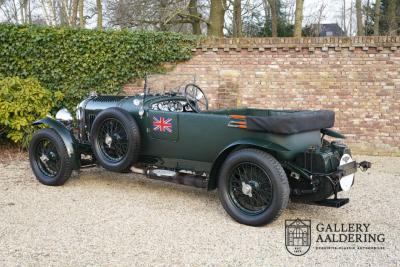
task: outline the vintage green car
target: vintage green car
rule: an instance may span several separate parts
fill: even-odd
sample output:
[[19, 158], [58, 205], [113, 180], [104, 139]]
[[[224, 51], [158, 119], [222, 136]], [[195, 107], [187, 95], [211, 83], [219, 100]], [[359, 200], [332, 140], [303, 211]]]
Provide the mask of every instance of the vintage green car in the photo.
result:
[[343, 135], [330, 129], [334, 124], [334, 112], [326, 110], [312, 111], [277, 110], [241, 108], [237, 109], [209, 110], [207, 97], [195, 83], [185, 85], [183, 92], [150, 93], [146, 86], [143, 94], [132, 96], [108, 96], [92, 94], [77, 106], [76, 121], [66, 109], [60, 110], [54, 119], [49, 117], [36, 121], [35, 125], [44, 124], [48, 127], [36, 131], [30, 144], [29, 155], [31, 166], [38, 180], [45, 185], [63, 185], [70, 176], [73, 170], [98, 164], [108, 170], [118, 172], [137, 172], [152, 178], [204, 188], [211, 190], [218, 188], [220, 200], [228, 213], [240, 223], [256, 226], [268, 223], [277, 218], [286, 207], [289, 199], [322, 205], [340, 207], [349, 200], [336, 198], [339, 191], [348, 191], [353, 184], [354, 174], [358, 167], [365, 169], [371, 167], [369, 162], [356, 163], [352, 158], [349, 148], [341, 142], [327, 141], [324, 136], [343, 140]]

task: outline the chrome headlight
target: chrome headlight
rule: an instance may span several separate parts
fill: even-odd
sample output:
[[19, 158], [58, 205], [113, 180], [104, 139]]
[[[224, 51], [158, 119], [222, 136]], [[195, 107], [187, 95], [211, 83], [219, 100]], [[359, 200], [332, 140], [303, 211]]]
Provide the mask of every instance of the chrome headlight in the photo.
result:
[[[340, 180], [340, 185], [343, 191], [349, 191], [352, 186], [354, 182], [354, 178], [355, 174], [354, 173], [343, 177]], [[353, 161], [352, 157], [348, 154], [344, 154], [341, 159], [339, 164], [340, 166], [348, 163], [353, 162]]]
[[78, 104], [76, 108], [76, 118], [79, 122], [82, 118], [82, 115], [84, 107], [85, 107], [85, 102], [86, 104], [87, 100], [84, 100]]
[[73, 118], [70, 112], [65, 108], [64, 108], [60, 110], [56, 113], [56, 117], [55, 115], [56, 120], [60, 121], [64, 123], [72, 123], [73, 119]]

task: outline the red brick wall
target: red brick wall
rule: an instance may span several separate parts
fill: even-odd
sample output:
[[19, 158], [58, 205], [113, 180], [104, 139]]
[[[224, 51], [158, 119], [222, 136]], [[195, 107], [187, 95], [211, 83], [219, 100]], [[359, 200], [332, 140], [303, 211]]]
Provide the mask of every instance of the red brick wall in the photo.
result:
[[[163, 80], [167, 81], [176, 74], [195, 74], [197, 82], [204, 90], [211, 101], [211, 108], [235, 107], [240, 106], [280, 109], [333, 109], [336, 113], [336, 129], [344, 133], [348, 138], [347, 142], [356, 153], [388, 155], [400, 155], [400, 37], [357, 37], [353, 38], [266, 38], [242, 39], [208, 39], [199, 44], [191, 60], [176, 65]], [[130, 92], [138, 89], [137, 84], [128, 84], [125, 91]]]

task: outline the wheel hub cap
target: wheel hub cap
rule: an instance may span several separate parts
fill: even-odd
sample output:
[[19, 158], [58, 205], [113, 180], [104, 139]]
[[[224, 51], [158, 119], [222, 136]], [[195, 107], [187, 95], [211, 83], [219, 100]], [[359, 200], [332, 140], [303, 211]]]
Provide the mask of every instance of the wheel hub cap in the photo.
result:
[[48, 156], [44, 154], [43, 154], [40, 156], [40, 160], [44, 163], [48, 162], [49, 160]]
[[60, 170], [61, 166], [61, 160], [57, 152], [57, 148], [53, 142], [47, 138], [42, 138], [36, 145], [34, 149], [35, 151], [35, 161], [40, 172], [47, 176], [52, 178], [56, 177]]
[[106, 145], [109, 147], [111, 147], [112, 141], [112, 137], [107, 134], [105, 140]]
[[250, 197], [252, 197], [252, 189], [251, 185], [247, 184], [244, 182], [242, 182], [242, 193]]

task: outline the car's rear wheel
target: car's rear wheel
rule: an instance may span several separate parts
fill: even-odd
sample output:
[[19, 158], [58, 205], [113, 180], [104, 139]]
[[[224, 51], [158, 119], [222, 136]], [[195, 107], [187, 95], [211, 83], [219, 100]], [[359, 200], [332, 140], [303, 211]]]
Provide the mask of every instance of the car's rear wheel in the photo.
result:
[[138, 126], [133, 117], [125, 111], [119, 108], [109, 108], [99, 113], [94, 122], [91, 131], [91, 142], [94, 153], [99, 163], [106, 169], [119, 172], [125, 171], [134, 164], [137, 160], [140, 148], [140, 135]]
[[32, 169], [38, 181], [43, 184], [52, 186], [63, 185], [71, 175], [72, 171], [72, 165], [65, 145], [59, 134], [52, 129], [47, 128], [45, 129], [41, 129], [34, 133], [29, 148], [29, 158]]
[[282, 167], [276, 159], [266, 152], [255, 149], [243, 149], [234, 152], [228, 156], [221, 169], [219, 175], [218, 186], [219, 196], [222, 204], [226, 211], [237, 221], [244, 224], [254, 226], [259, 226], [271, 222], [279, 216], [286, 207], [289, 199], [289, 186], [287, 177]]

